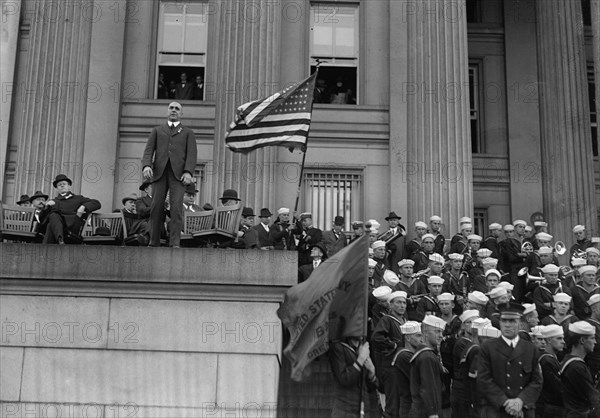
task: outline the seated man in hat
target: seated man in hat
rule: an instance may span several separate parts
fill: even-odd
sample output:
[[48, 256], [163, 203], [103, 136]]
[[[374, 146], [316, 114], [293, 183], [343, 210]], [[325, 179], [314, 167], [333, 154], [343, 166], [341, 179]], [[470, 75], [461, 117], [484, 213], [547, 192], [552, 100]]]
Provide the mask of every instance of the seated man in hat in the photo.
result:
[[127, 234], [125, 244], [128, 245], [133, 245], [132, 244], [145, 246], [148, 244], [150, 235], [149, 226], [147, 220], [141, 219], [140, 218], [137, 213], [137, 204], [138, 198], [135, 193], [122, 199], [123, 208], [121, 210], [126, 224]]
[[246, 248], [247, 234], [254, 225], [254, 221], [255, 215], [252, 208], [247, 207], [243, 207], [241, 216], [239, 229], [236, 238], [232, 241], [227, 244], [227, 247], [231, 248], [242, 249]]
[[328, 257], [331, 257], [342, 249], [347, 245], [347, 238], [343, 231], [345, 221], [344, 217], [340, 216], [336, 216], [331, 230], [325, 231], [323, 234], [323, 242], [327, 251]]
[[311, 261], [310, 263], [299, 266], [298, 279], [298, 283], [300, 283], [307, 280], [316, 268], [318, 268], [322, 262], [328, 258], [324, 247], [320, 244], [315, 244], [311, 246], [310, 255]]
[[191, 183], [186, 186], [183, 199], [183, 208], [184, 212], [199, 212], [204, 209], [194, 203], [195, 198], [198, 191], [196, 188], [194, 183]]
[[535, 418], [535, 404], [541, 392], [542, 386], [542, 378], [538, 362], [538, 351], [532, 343], [524, 340], [518, 336], [520, 318], [524, 309], [522, 305], [515, 303], [506, 303], [499, 306], [501, 337], [489, 340], [481, 345], [477, 381], [480, 392], [483, 396], [483, 405], [482, 416], [495, 417], [520, 416], [526, 418]]
[[52, 183], [59, 194], [54, 198], [45, 202], [45, 206], [41, 213], [42, 223], [46, 225], [46, 232], [43, 243], [53, 243], [64, 244], [70, 241], [77, 242], [81, 242], [75, 237], [79, 237], [86, 218], [89, 214], [101, 208], [101, 203], [97, 200], [88, 198], [81, 195], [76, 195], [71, 192], [72, 182], [65, 174], [59, 174]]
[[224, 190], [222, 197], [219, 198], [222, 207], [223, 206], [233, 206], [239, 204], [237, 203], [241, 201], [242, 200], [238, 198], [238, 194], [236, 190], [232, 189], [226, 189], [228, 190]]
[[19, 206], [24, 207], [31, 207], [31, 203], [29, 195], [25, 194], [21, 195], [19, 200], [15, 203]]
[[41, 222], [41, 213], [44, 208], [46, 200], [48, 199], [48, 195], [45, 194], [40, 191], [36, 191], [35, 194], [30, 197], [31, 206], [35, 208], [34, 216], [34, 220], [32, 228], [32, 232], [36, 232], [40, 235], [44, 235], [45, 231], [45, 227], [42, 227]]

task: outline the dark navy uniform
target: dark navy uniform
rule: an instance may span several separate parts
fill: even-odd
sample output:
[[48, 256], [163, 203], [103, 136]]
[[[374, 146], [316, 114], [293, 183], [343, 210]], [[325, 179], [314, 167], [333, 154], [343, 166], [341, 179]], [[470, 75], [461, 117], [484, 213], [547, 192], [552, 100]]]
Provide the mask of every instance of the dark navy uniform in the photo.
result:
[[596, 384], [598, 384], [600, 377], [599, 372], [600, 374], [600, 322], [591, 318], [585, 320], [596, 328], [596, 344], [593, 351], [585, 356], [585, 361], [589, 368], [593, 379]]
[[410, 389], [412, 400], [410, 418], [416, 418], [427, 417], [431, 415], [441, 415], [442, 411], [442, 381], [441, 376], [443, 371], [440, 359], [437, 353], [432, 349], [422, 344], [417, 350], [411, 359]]
[[428, 315], [440, 316], [441, 312], [435, 296], [430, 295], [426, 295], [421, 298], [417, 304], [416, 311], [416, 320], [420, 322], [423, 321], [424, 317]]
[[563, 360], [560, 372], [563, 389], [563, 398], [568, 418], [585, 418], [590, 417], [593, 409], [598, 408], [600, 395], [594, 384], [590, 371], [583, 359], [567, 353]]
[[523, 413], [526, 418], [535, 416], [535, 404], [540, 394], [542, 387], [542, 377], [538, 361], [538, 351], [532, 343], [520, 339], [515, 348], [510, 347], [502, 337], [485, 341], [481, 346], [477, 382], [483, 401], [483, 416], [490, 417], [506, 417], [510, 416], [505, 412], [503, 405], [507, 399], [520, 398], [523, 402]]
[[541, 394], [536, 405], [536, 417], [555, 418], [563, 418], [566, 414], [562, 398], [562, 385], [559, 373], [561, 365], [558, 359], [555, 355], [548, 353], [542, 353], [539, 358], [539, 363], [541, 368], [543, 379], [543, 385]]
[[443, 256], [444, 255], [445, 237], [441, 234], [436, 234], [434, 240], [434, 252], [439, 254]]
[[418, 321], [417, 307], [417, 303], [410, 299], [412, 296], [423, 295], [427, 293], [427, 291], [423, 283], [417, 278], [413, 278], [407, 286], [402, 280], [396, 285], [394, 290], [404, 291], [408, 294], [407, 305], [407, 309], [406, 314], [408, 320]]
[[412, 400], [410, 389], [410, 385], [411, 365], [410, 361], [415, 352], [408, 348], [404, 348], [397, 351], [391, 364], [398, 370], [398, 385], [401, 389], [399, 396], [399, 410], [398, 417], [408, 417], [411, 408]]
[[591, 296], [595, 294], [600, 293], [600, 286], [594, 285], [591, 290], [588, 291], [581, 283], [571, 287], [572, 300], [574, 313], [581, 320], [591, 317], [591, 309], [587, 302]]
[[540, 321], [541, 320], [552, 314], [555, 309], [551, 306], [546, 306], [547, 303], [554, 303], [554, 297], [557, 293], [561, 293], [571, 294], [571, 290], [562, 286], [561, 282], [557, 282], [552, 285], [548, 283], [537, 286], [533, 292], [533, 301], [536, 306]]
[[457, 414], [460, 412], [467, 416], [466, 411], [470, 410], [471, 401], [466, 384], [466, 380], [468, 376], [468, 371], [465, 357], [465, 353], [470, 350], [474, 343], [468, 338], [463, 336], [458, 338], [454, 346], [452, 354], [453, 358], [452, 384], [451, 397], [452, 409]]

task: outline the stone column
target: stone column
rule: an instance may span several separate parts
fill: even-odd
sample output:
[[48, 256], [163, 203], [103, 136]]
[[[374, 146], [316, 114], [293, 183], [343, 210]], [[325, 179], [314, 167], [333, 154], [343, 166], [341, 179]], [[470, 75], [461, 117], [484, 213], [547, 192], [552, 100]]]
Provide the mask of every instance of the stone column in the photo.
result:
[[445, 230], [448, 236], [457, 231], [460, 217], [473, 215], [472, 161], [469, 116], [467, 30], [465, 2], [460, 0], [425, 0], [417, 2], [405, 1], [405, 14], [408, 30], [408, 80], [403, 92], [407, 101], [408, 126], [407, 155], [404, 173], [408, 190], [408, 219], [405, 224], [410, 228], [418, 220], [427, 220], [433, 214], [440, 215], [446, 225]]
[[600, 112], [600, 0], [591, 0], [592, 29], [593, 37], [593, 53], [594, 65], [595, 87], [596, 111], [597, 116]]
[[[8, 162], [8, 136], [14, 87], [15, 75], [19, 28], [19, 18], [21, 6], [21, 0], [3, 3], [0, 7], [1, 9], [2, 29], [0, 32], [0, 85], [1, 89], [0, 122], [0, 180], [0, 200], [2, 200], [6, 177], [6, 166]], [[13, 194], [18, 196], [18, 191]]]
[[544, 214], [551, 232], [557, 240], [563, 240], [568, 243], [573, 240], [572, 227], [577, 224], [585, 224], [589, 231], [596, 232], [596, 210], [594, 176], [586, 71], [582, 15], [580, 2], [556, 0], [538, 0], [536, 4], [539, 66], [541, 142], [542, 158], [542, 185], [544, 200]]
[[262, 0], [250, 2], [235, 0], [211, 0], [209, 4], [214, 13], [210, 18], [215, 20], [209, 27], [211, 33], [209, 42], [214, 52], [209, 59], [208, 69], [214, 74], [207, 75], [207, 80], [215, 80], [212, 88], [207, 85], [207, 100], [214, 100], [216, 105], [215, 114], [215, 138], [213, 154], [213, 166], [208, 174], [212, 176], [212, 189], [213, 202], [227, 188], [237, 189], [246, 206], [251, 206], [256, 211], [263, 207], [270, 207], [273, 212], [274, 173], [277, 149], [268, 147], [256, 150], [247, 155], [236, 154], [226, 148], [224, 139], [227, 128], [233, 120], [236, 108], [243, 103], [265, 97], [281, 88], [279, 84], [280, 31], [281, 27], [281, 2]]
[[87, 101], [89, 96], [96, 97], [98, 92], [88, 85], [91, 31], [93, 21], [100, 18], [98, 11], [91, 2], [58, 2], [54, 0], [24, 0], [24, 4], [31, 27], [26, 63], [20, 66], [20, 70], [26, 73], [24, 85], [20, 86], [19, 97], [21, 101], [14, 106], [19, 113], [20, 129], [12, 133], [13, 137], [12, 143], [17, 145], [17, 156], [15, 186], [16, 194], [41, 190], [51, 194], [53, 176], [63, 172], [73, 179], [74, 192], [80, 192]]

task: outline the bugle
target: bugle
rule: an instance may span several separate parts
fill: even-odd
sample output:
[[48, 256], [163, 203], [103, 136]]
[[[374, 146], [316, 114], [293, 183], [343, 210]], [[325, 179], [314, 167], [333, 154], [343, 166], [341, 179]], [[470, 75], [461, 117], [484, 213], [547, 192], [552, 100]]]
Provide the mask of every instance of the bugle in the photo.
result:
[[534, 251], [534, 248], [532, 243], [528, 241], [525, 242], [524, 241], [521, 247], [521, 252], [524, 253], [530, 254], [531, 253]]
[[554, 250], [556, 254], [561, 255], [565, 254], [567, 250], [566, 247], [565, 243], [561, 241], [557, 241], [554, 246]]
[[539, 284], [544, 284], [546, 281], [547, 280], [543, 277], [527, 274], [526, 283], [526, 285], [529, 285], [530, 282], [539, 282]]
[[389, 230], [382, 233], [377, 236], [377, 240], [379, 240], [383, 241], [387, 244], [397, 235], [390, 230]]
[[418, 272], [412, 274], [411, 278], [418, 278], [424, 275], [429, 273], [431, 270], [429, 267]]

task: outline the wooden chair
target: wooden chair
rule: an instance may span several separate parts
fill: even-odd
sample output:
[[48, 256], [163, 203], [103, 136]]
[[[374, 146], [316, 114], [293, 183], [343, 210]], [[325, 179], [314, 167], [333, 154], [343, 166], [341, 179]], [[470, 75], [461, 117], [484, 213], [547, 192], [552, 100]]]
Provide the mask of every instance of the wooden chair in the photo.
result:
[[239, 224], [241, 218], [242, 206], [241, 202], [231, 206], [217, 206], [215, 217], [216, 219], [215, 225], [216, 233], [228, 238], [235, 238], [239, 229]]
[[34, 220], [35, 208], [29, 207], [23, 207], [16, 205], [3, 205], [0, 203], [1, 218], [0, 220], [1, 224], [0, 229], [2, 239], [12, 241], [35, 242], [41, 242], [42, 236], [36, 232], [34, 232]]
[[[122, 212], [105, 214], [99, 213], [92, 213], [91, 218], [91, 230], [84, 227], [83, 234], [83, 242], [86, 244], [91, 244], [120, 245], [124, 236], [124, 221]], [[108, 235], [97, 235], [99, 231], [98, 228], [107, 228]]]
[[196, 238], [200, 237], [204, 232], [211, 231], [214, 219], [214, 210], [207, 211], [193, 212], [184, 211], [184, 228], [181, 237], [181, 242], [187, 244], [192, 244]]

